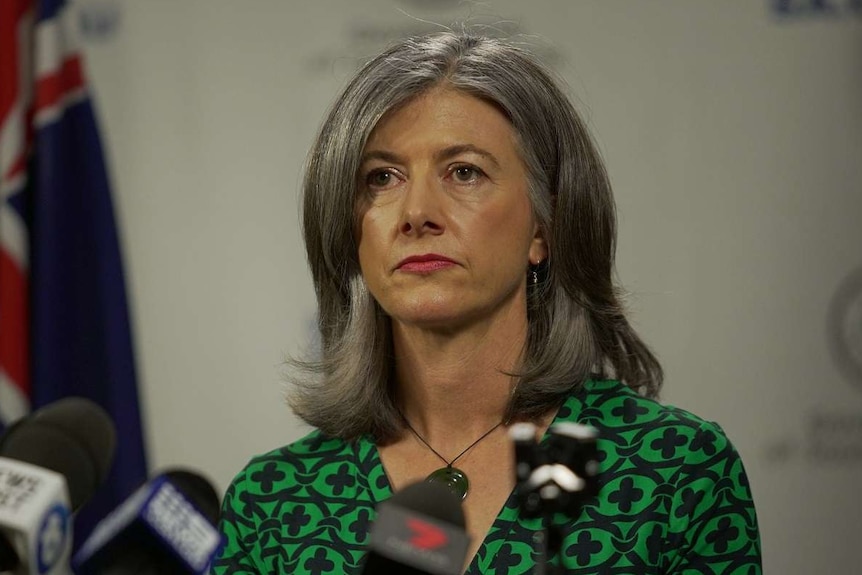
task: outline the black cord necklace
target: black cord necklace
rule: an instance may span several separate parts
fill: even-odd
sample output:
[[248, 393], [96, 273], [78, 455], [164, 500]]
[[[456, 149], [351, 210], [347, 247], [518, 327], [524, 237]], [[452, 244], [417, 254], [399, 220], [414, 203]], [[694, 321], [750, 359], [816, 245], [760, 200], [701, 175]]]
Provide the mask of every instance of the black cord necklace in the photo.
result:
[[413, 433], [416, 438], [446, 464], [446, 467], [441, 468], [434, 471], [426, 477], [426, 481], [432, 483], [439, 483], [446, 487], [454, 494], [462, 500], [466, 498], [469, 487], [469, 481], [465, 472], [458, 468], [454, 467], [454, 463], [499, 427], [506, 422], [502, 420], [486, 432], [450, 461], [445, 458], [437, 451], [416, 431], [403, 414], [399, 411], [400, 415], [408, 429]]

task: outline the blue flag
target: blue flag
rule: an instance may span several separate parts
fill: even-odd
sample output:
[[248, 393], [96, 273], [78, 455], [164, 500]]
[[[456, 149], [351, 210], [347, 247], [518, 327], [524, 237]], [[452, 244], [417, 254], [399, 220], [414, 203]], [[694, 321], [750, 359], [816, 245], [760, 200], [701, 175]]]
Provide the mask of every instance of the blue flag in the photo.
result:
[[[146, 480], [147, 472], [130, 323], [121, 255], [108, 177], [93, 109], [88, 95], [76, 40], [76, 22], [71, 7], [61, 0], [36, 2], [18, 2], [22, 22], [32, 22], [32, 70], [19, 70], [19, 77], [32, 77], [30, 104], [22, 108], [31, 129], [21, 131], [25, 137], [21, 150], [25, 161], [4, 161], [17, 169], [4, 173], [4, 210], [22, 219], [28, 233], [21, 241], [27, 246], [21, 268], [28, 290], [29, 341], [21, 345], [30, 357], [20, 384], [15, 384], [31, 410], [68, 396], [87, 397], [102, 406], [115, 422], [118, 441], [112, 471], [93, 497], [75, 518], [75, 540], [81, 543], [95, 524]], [[20, 86], [20, 94], [28, 94], [27, 86]], [[19, 52], [26, 50], [23, 40], [18, 46]], [[6, 316], [0, 307], [0, 323]]]

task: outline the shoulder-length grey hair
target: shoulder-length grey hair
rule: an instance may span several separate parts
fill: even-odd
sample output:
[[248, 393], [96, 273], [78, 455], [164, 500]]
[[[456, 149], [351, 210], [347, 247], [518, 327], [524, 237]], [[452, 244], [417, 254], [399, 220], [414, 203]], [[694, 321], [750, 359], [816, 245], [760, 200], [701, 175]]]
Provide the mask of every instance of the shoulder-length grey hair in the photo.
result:
[[367, 63], [341, 93], [328, 114], [310, 154], [304, 180], [303, 225], [306, 247], [319, 307], [320, 357], [307, 360], [292, 359], [292, 389], [287, 399], [297, 415], [329, 436], [353, 439], [368, 433], [381, 443], [399, 436], [404, 422], [392, 400], [393, 357], [389, 319], [371, 296], [361, 275], [355, 234], [359, 160], [372, 131], [384, 115], [441, 83], [496, 105], [512, 123], [528, 173], [532, 208], [549, 244], [549, 257], [541, 270], [541, 282], [528, 292], [528, 336], [509, 418], [532, 419], [555, 407], [591, 376], [614, 377], [649, 397], [658, 394], [663, 372], [655, 356], [632, 329], [624, 314], [613, 278], [616, 231], [615, 207], [605, 167], [583, 123], [548, 71], [524, 50], [498, 39], [448, 32], [401, 41]]

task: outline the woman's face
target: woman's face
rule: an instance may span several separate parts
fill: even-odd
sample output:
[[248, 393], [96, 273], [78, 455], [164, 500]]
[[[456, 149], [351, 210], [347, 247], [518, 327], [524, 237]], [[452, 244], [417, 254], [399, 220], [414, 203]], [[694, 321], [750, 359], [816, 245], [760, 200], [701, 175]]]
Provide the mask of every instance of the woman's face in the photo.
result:
[[526, 271], [530, 261], [535, 263], [547, 258], [547, 249], [534, 218], [528, 196], [527, 172], [518, 152], [514, 132], [507, 118], [495, 106], [465, 93], [437, 87], [384, 116], [373, 131], [364, 150], [359, 174], [358, 239], [360, 269], [372, 295], [395, 322], [436, 330], [456, 330], [473, 324], [526, 313]]

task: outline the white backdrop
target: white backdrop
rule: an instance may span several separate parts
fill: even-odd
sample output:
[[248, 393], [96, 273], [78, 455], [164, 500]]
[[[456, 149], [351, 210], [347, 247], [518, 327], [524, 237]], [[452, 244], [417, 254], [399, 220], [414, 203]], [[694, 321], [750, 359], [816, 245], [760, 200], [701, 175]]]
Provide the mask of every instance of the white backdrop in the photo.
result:
[[108, 150], [128, 270], [149, 451], [153, 470], [183, 464], [205, 472], [221, 490], [250, 457], [295, 439], [308, 431], [282, 403], [281, 362], [310, 340], [315, 307], [299, 232], [298, 191], [304, 157], [327, 106], [356, 65], [401, 33], [437, 29], [456, 20], [489, 25], [499, 34], [521, 36], [564, 76], [606, 159], [620, 209], [619, 277], [629, 292], [633, 319], [667, 367], [664, 400], [721, 423], [745, 458], [758, 508], [767, 572], [786, 574], [861, 572], [855, 553], [862, 523], [862, 279], [853, 279], [862, 265], [862, 4], [856, 0], [663, 0], [651, 2], [616, 0], [495, 1], [403, 0], [289, 2], [285, 0], [79, 0], [90, 76]]

